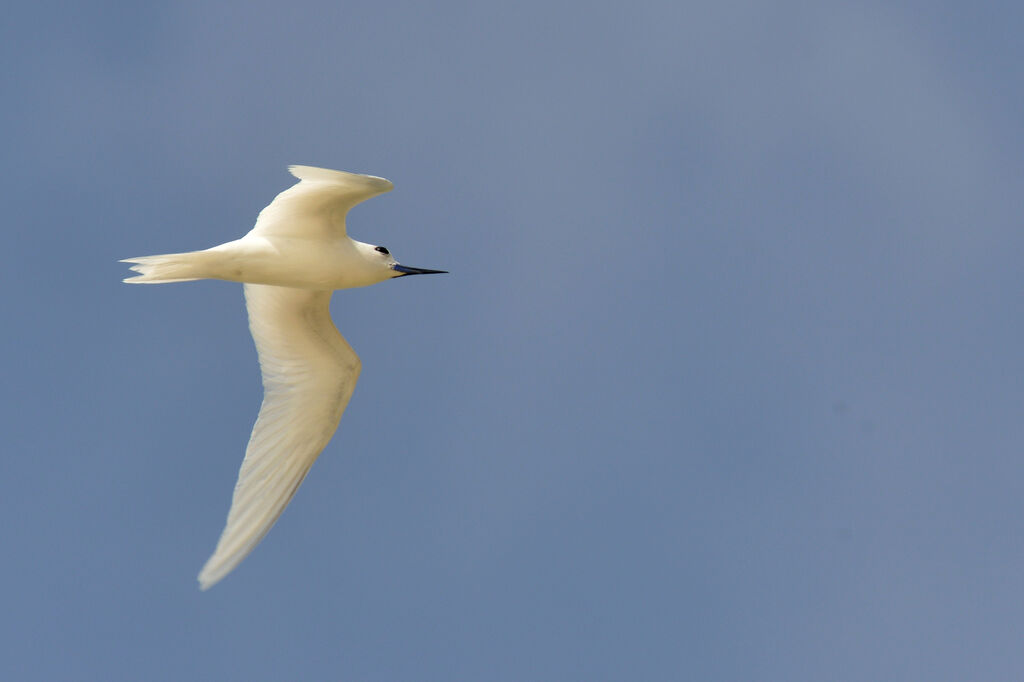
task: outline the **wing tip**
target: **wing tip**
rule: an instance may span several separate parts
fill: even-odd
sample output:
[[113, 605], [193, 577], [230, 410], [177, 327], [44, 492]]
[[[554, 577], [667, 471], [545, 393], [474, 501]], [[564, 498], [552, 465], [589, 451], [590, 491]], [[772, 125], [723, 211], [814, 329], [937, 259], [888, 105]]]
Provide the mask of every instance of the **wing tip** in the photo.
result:
[[289, 165], [288, 170], [292, 175], [301, 180], [315, 182], [346, 183], [354, 181], [364, 184], [380, 192], [390, 191], [393, 187], [393, 183], [385, 178], [371, 175], [354, 173], [304, 165]]
[[[200, 591], [206, 591], [222, 580], [226, 575], [232, 571], [235, 565], [213, 565], [216, 557], [216, 552], [207, 562], [198, 574], [197, 579]], [[218, 563], [223, 564], [222, 560]]]

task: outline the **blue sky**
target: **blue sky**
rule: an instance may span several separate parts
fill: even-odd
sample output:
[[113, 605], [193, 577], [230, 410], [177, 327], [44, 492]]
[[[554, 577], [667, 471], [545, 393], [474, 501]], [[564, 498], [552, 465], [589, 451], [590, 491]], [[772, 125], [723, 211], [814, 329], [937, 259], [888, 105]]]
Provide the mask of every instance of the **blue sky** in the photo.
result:
[[[3, 429], [0, 678], [138, 680], [915, 680], [1016, 679], [1024, 675], [1024, 434], [1021, 199], [1024, 195], [1024, 9], [1004, 3], [839, 2], [397, 3], [24, 3], [10, 8], [0, 33], [5, 208]], [[234, 574], [205, 594], [194, 577], [215, 545], [261, 393], [240, 287], [223, 281], [129, 288], [117, 258], [204, 248], [245, 234], [259, 210], [292, 181], [284, 169], [293, 162], [388, 176], [397, 189], [352, 211], [348, 230], [357, 239], [387, 245], [403, 263], [452, 271], [334, 295], [333, 317], [363, 361], [363, 374], [339, 430], [277, 526]]]

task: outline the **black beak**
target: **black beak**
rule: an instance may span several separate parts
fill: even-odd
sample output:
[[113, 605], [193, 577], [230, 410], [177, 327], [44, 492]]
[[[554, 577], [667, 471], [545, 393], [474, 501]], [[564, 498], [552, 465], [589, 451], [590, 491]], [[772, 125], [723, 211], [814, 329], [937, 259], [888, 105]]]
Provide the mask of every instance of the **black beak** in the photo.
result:
[[391, 265], [392, 269], [400, 273], [399, 277], [409, 275], [436, 274], [447, 274], [447, 271], [417, 268], [404, 266], [396, 263], [397, 264]]

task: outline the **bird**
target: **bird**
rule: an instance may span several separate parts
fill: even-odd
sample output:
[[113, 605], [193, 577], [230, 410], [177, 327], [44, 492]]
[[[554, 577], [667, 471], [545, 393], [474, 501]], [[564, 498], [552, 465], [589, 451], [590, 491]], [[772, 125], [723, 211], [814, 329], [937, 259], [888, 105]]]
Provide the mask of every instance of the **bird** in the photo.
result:
[[279, 518], [309, 471], [334, 434], [360, 375], [362, 362], [331, 320], [329, 305], [333, 291], [361, 287], [400, 277], [448, 272], [401, 265], [386, 247], [352, 240], [346, 233], [346, 215], [353, 206], [393, 189], [393, 184], [385, 178], [294, 164], [287, 169], [299, 181], [280, 193], [259, 213], [253, 228], [242, 238], [199, 251], [122, 259], [136, 275], [122, 281], [133, 284], [154, 284], [212, 279], [243, 283], [250, 330], [256, 346], [264, 391], [263, 401], [245, 451], [225, 525], [212, 555], [198, 574], [200, 590], [207, 590], [230, 573], [251, 553]]

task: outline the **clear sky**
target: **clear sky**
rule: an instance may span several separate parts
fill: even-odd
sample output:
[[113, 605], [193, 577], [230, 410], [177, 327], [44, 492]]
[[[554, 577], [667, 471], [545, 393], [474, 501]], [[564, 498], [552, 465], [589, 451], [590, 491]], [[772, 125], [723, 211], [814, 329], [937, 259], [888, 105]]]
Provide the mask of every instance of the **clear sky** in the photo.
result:
[[[1024, 12], [1018, 3], [910, 2], [371, 2], [12, 3], [0, 27], [3, 235], [0, 502], [0, 680], [357, 680], [361, 681], [1024, 680], [1024, 316], [1021, 309], [1024, 189]], [[383, 175], [397, 187], [349, 214], [350, 235], [389, 247], [404, 264], [452, 271], [334, 295], [333, 317], [364, 363], [362, 377], [337, 433], [277, 526], [236, 572], [205, 594], [194, 578], [216, 543], [261, 392], [240, 286], [219, 281], [130, 288], [118, 258], [203, 248], [244, 235], [263, 206], [293, 181], [284, 168], [292, 162]]]

